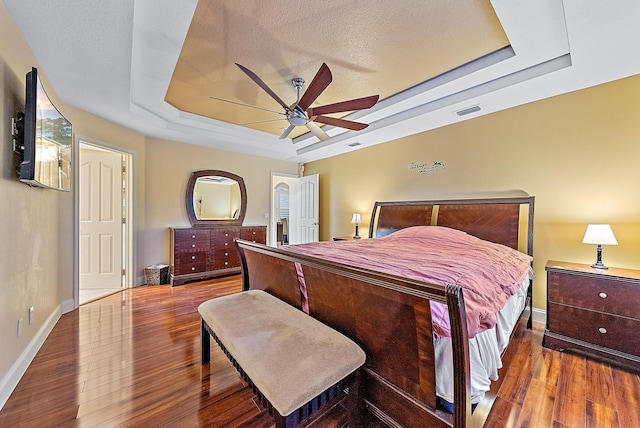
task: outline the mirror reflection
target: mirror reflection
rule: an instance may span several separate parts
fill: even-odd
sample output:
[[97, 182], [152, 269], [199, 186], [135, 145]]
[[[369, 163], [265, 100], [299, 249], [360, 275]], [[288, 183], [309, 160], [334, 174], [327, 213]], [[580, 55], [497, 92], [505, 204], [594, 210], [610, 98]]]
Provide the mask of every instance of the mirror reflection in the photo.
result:
[[243, 178], [230, 172], [219, 170], [200, 170], [192, 173], [187, 184], [186, 199], [186, 207], [189, 220], [194, 227], [229, 226], [242, 226], [246, 214], [247, 204], [246, 188]]
[[199, 177], [195, 183], [193, 193], [193, 203], [196, 219], [201, 220], [223, 220], [238, 219], [241, 208], [241, 198], [240, 187], [238, 182], [230, 178], [216, 175]]

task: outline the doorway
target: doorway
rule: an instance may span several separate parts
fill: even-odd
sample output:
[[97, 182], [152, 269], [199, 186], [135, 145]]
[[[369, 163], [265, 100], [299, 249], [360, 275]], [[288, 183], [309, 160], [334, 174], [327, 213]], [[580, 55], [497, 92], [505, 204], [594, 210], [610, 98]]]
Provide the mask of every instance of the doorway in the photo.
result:
[[129, 219], [131, 215], [130, 182], [131, 155], [102, 145], [80, 140], [79, 146], [77, 176], [78, 180], [78, 209], [77, 276], [78, 280], [77, 301], [80, 305], [122, 290], [131, 285], [131, 231]]
[[271, 173], [271, 187], [270, 242], [272, 246], [312, 242], [319, 241], [319, 178], [317, 174], [303, 177], [286, 174]]

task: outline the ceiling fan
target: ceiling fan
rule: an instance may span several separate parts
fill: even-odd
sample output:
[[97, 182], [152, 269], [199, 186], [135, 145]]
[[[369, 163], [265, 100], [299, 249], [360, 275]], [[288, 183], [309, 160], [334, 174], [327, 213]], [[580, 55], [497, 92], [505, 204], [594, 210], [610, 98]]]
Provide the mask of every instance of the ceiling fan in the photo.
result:
[[[317, 137], [321, 140], [328, 140], [329, 136], [315, 122], [358, 131], [370, 126], [367, 124], [326, 116], [328, 114], [366, 109], [376, 105], [380, 95], [375, 95], [312, 108], [311, 105], [329, 85], [332, 80], [332, 75], [328, 66], [324, 62], [301, 97], [300, 92], [305, 83], [304, 79], [297, 77], [290, 80], [297, 91], [297, 99], [295, 103], [289, 106], [264, 83], [254, 72], [239, 64], [235, 63], [240, 69], [277, 102], [284, 108], [284, 113], [274, 112], [283, 115], [290, 124], [278, 138], [285, 139], [296, 126], [305, 126]], [[223, 101], [228, 101], [219, 98], [211, 97]], [[260, 108], [244, 104], [249, 107]]]

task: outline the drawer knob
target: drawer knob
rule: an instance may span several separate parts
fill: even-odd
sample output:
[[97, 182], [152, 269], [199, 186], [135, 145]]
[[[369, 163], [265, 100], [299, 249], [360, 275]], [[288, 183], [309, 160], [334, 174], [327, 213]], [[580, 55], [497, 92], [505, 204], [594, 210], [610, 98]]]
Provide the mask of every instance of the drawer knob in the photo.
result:
[[224, 242], [226, 243], [223, 245], [228, 246], [228, 243]]
[[228, 233], [225, 233], [225, 236], [228, 237], [229, 236]]
[[607, 294], [603, 292], [601, 292], [600, 294], [599, 292], [599, 297], [603, 298], [603, 299], [607, 298]]
[[195, 260], [196, 258], [196, 256], [192, 256], [192, 260]]
[[225, 262], [225, 265], [228, 265], [228, 262]]
[[254, 236], [256, 233], [255, 231], [252, 232]]
[[228, 256], [228, 253], [226, 251], [224, 255], [227, 256]]
[[194, 270], [197, 268], [193, 267], [191, 269], [192, 271], [196, 271]]
[[194, 239], [196, 238], [196, 235], [193, 235], [191, 236], [193, 240]]
[[197, 246], [194, 244], [192, 244], [192, 248], [195, 248]]
[[600, 333], [605, 334], [607, 333], [607, 330], [605, 328], [601, 327], [600, 326], [599, 331]]

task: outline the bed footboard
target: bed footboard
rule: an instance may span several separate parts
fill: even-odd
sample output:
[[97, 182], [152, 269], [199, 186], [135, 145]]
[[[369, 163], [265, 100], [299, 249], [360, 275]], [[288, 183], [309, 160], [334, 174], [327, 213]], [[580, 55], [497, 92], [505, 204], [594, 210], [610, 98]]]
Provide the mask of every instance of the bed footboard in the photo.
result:
[[[462, 290], [458, 287], [435, 285], [363, 269], [245, 241], [237, 240], [243, 267], [243, 288], [264, 290], [287, 299], [294, 306], [300, 308], [298, 278], [296, 274], [296, 264], [302, 268], [307, 289], [309, 315], [347, 336], [360, 345], [368, 357], [364, 367], [365, 379], [364, 401], [368, 410], [389, 425], [409, 427], [414, 426], [480, 426], [485, 422], [471, 413], [468, 336]], [[447, 304], [449, 309], [454, 359], [455, 402], [453, 415], [436, 409], [435, 378], [435, 364], [430, 305], [431, 301]]]

